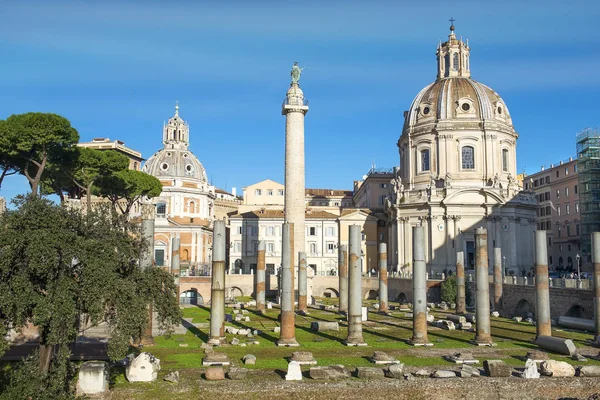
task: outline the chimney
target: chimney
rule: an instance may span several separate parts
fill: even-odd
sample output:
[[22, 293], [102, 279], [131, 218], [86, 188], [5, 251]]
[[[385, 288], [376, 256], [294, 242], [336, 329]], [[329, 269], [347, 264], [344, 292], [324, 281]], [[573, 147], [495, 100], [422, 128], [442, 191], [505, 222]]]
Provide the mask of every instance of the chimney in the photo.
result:
[[237, 193], [236, 187], [232, 187], [231, 192], [231, 193], [234, 197], [238, 194]]

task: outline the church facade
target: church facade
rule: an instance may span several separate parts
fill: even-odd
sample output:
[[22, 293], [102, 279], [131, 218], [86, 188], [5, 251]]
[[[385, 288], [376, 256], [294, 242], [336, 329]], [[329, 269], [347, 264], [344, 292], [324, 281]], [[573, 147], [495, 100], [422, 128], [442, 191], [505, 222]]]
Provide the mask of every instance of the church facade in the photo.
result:
[[412, 226], [426, 226], [426, 260], [429, 272], [441, 272], [454, 269], [457, 252], [463, 251], [465, 268], [473, 269], [475, 260], [474, 233], [476, 228], [487, 227], [489, 264], [491, 269], [495, 247], [502, 248], [504, 273], [520, 274], [524, 271], [529, 272], [533, 264], [537, 201], [533, 193], [522, 191], [516, 179], [516, 148], [518, 136], [506, 104], [494, 90], [470, 77], [470, 49], [467, 42], [457, 38], [452, 25], [448, 41], [437, 47], [437, 79], [419, 92], [404, 115], [404, 127], [397, 143], [400, 157], [400, 167], [395, 170], [386, 204], [389, 232], [388, 258], [391, 268], [399, 272], [409, 272], [412, 268]]
[[187, 269], [201, 272], [208, 269], [211, 260], [210, 251], [214, 218], [215, 188], [209, 184], [206, 172], [200, 161], [189, 149], [189, 126], [179, 115], [179, 107], [176, 106], [175, 114], [163, 127], [163, 148], [150, 157], [143, 166], [143, 171], [159, 179], [163, 187], [161, 195], [153, 199], [156, 209], [154, 244], [154, 257], [156, 265], [170, 269], [173, 239], [180, 238], [180, 256], [182, 273]]

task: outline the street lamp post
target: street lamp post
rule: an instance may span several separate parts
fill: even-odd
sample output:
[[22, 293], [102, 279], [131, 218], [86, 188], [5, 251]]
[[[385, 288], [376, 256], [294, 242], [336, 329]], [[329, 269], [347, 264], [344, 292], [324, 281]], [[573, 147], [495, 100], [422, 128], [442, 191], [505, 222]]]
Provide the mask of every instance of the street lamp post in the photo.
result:
[[581, 256], [578, 254], [576, 254], [577, 268], [577, 288], [581, 288], [581, 281], [580, 268], [580, 264]]

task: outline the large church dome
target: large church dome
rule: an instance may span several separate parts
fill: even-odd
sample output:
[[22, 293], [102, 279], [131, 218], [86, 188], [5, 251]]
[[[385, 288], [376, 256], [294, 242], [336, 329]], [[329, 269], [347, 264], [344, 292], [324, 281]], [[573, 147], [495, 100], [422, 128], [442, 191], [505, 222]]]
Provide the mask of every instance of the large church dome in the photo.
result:
[[175, 115], [163, 126], [163, 142], [164, 148], [158, 151], [147, 160], [143, 168], [143, 171], [158, 178], [164, 177], [171, 178], [184, 178], [197, 180], [203, 182], [207, 182], [207, 177], [206, 172], [203, 166], [196, 156], [188, 149], [189, 145], [189, 126], [178, 114], [179, 106], [176, 106]]

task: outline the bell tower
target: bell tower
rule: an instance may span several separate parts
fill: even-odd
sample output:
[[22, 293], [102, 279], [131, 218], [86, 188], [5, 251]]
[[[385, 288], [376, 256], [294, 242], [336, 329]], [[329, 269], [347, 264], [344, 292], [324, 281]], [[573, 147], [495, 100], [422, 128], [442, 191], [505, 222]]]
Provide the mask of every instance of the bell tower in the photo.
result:
[[179, 115], [179, 107], [178, 102], [176, 102], [175, 113], [173, 117], [169, 119], [167, 123], [163, 127], [163, 140], [164, 148], [187, 150], [189, 143], [189, 126]]
[[439, 43], [436, 54], [438, 66], [437, 80], [449, 77], [461, 77], [470, 78], [470, 65], [469, 61], [470, 49], [467, 42], [463, 42], [462, 37], [458, 40], [455, 33], [454, 19], [451, 18], [450, 34], [446, 43]]

